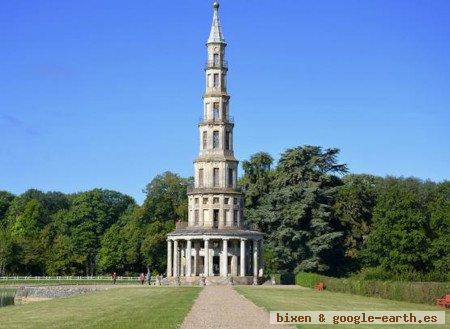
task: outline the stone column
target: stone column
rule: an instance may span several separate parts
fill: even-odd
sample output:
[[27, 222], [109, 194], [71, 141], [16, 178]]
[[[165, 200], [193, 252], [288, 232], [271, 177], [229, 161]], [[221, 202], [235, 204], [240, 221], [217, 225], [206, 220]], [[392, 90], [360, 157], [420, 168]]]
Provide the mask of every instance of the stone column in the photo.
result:
[[191, 266], [192, 262], [191, 255], [192, 247], [191, 240], [189, 239], [187, 240], [186, 255], [186, 276], [189, 277], [190, 277], [192, 273]]
[[205, 276], [209, 276], [209, 239], [205, 238], [207, 239], [204, 239], [204, 274]]
[[178, 240], [174, 240], [173, 257], [173, 276], [176, 277], [179, 275], [178, 270]]
[[169, 239], [167, 239], [167, 277], [171, 277], [172, 275], [172, 241]]
[[246, 265], [245, 260], [245, 239], [241, 239], [240, 246], [240, 276], [243, 277], [246, 275], [246, 271], [245, 269]]
[[231, 271], [230, 269], [231, 276], [237, 276], [237, 257], [236, 255], [232, 255], [231, 262]]
[[253, 276], [256, 277], [258, 276], [258, 240], [253, 240]]
[[211, 253], [211, 249], [209, 252], [209, 272], [208, 272], [210, 276], [214, 276], [213, 260], [214, 256], [214, 249]]
[[194, 276], [195, 276], [199, 275], [198, 270], [199, 255], [200, 247], [200, 242], [198, 241], [197, 240], [194, 244], [195, 251], [194, 262]]
[[179, 271], [180, 276], [184, 276], [184, 275], [186, 268], [186, 248], [183, 242], [183, 245], [180, 245], [180, 273]]
[[263, 240], [262, 238], [259, 242], [259, 276], [262, 277], [263, 277], [264, 261], [264, 257]]
[[228, 239], [224, 238], [222, 241], [223, 248], [222, 255], [223, 263], [222, 261], [223, 267], [222, 276], [225, 276], [225, 278], [228, 274]]

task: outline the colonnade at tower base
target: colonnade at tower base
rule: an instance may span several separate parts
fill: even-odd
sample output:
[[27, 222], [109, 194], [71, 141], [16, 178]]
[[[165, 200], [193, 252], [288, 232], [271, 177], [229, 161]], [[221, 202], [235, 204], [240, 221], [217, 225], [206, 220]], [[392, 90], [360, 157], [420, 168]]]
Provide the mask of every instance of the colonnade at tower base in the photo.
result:
[[241, 230], [239, 228], [217, 229], [184, 228], [173, 231], [167, 236], [167, 278], [170, 284], [179, 285], [238, 284], [258, 284], [263, 275], [263, 242], [262, 235], [259, 231]]
[[247, 285], [262, 284], [263, 278], [260, 277], [256, 279], [252, 276], [246, 276], [242, 277], [238, 276], [222, 277], [218, 276], [200, 277], [172, 277], [168, 278], [168, 284], [177, 286], [178, 285], [194, 286], [211, 285]]

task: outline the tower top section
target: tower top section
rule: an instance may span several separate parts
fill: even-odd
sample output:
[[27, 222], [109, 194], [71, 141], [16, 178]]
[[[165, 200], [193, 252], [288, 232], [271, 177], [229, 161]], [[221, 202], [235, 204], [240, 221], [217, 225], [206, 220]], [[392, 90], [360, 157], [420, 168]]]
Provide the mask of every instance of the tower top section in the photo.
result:
[[219, 15], [219, 4], [216, 0], [213, 5], [214, 10], [212, 24], [210, 34], [208, 39], [207, 44], [214, 43], [221, 43], [226, 44], [225, 40], [222, 33]]

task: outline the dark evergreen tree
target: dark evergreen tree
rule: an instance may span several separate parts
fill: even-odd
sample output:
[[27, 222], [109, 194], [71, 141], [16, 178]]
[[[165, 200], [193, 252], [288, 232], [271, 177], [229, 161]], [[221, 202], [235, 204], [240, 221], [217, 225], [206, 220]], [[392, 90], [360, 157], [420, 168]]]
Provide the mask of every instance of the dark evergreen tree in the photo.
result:
[[[288, 272], [301, 270], [328, 273], [336, 271], [337, 261], [341, 256], [340, 240], [343, 234], [339, 229], [339, 224], [333, 216], [332, 207], [337, 187], [341, 185], [341, 181], [337, 174], [345, 173], [347, 169], [345, 165], [337, 163], [338, 149], [329, 149], [323, 150], [319, 147], [313, 146], [304, 146], [286, 150], [281, 156], [277, 166], [273, 172], [263, 171], [263, 179], [269, 182], [269, 191], [248, 204], [252, 207], [252, 202], [256, 205], [250, 211], [250, 221], [257, 224], [266, 234], [266, 247], [268, 251], [275, 259], [271, 261], [275, 270]], [[257, 182], [258, 186], [262, 186], [261, 182], [253, 172], [258, 172], [258, 162], [248, 165], [243, 182]], [[252, 188], [247, 186], [246, 192]]]

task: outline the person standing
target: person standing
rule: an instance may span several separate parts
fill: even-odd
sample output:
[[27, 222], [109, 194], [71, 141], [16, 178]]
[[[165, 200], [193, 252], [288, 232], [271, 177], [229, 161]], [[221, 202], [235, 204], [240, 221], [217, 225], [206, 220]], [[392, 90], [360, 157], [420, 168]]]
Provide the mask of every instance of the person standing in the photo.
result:
[[140, 278], [138, 278], [141, 283], [141, 285], [143, 285], [145, 281], [145, 277], [144, 273], [141, 273], [139, 277]]
[[113, 283], [115, 286], [117, 278], [117, 273], [115, 272], [113, 272], [112, 277]]

